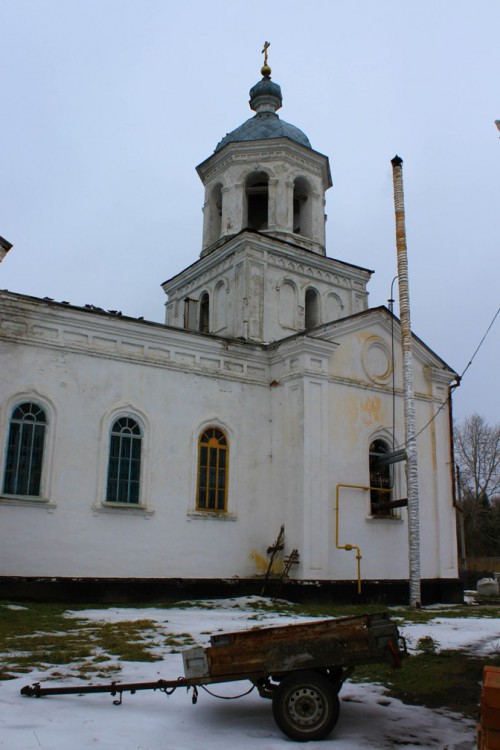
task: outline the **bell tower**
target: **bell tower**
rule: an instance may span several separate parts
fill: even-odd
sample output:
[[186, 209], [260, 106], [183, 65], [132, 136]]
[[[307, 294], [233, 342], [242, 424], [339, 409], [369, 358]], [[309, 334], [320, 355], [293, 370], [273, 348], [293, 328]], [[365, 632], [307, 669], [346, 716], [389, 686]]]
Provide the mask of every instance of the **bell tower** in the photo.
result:
[[267, 47], [265, 47], [266, 58], [261, 70], [262, 79], [250, 89], [250, 107], [256, 114], [222, 139], [211, 156], [199, 165], [197, 170], [205, 188], [204, 216], [202, 256], [212, 251], [220, 241], [245, 229], [258, 231], [293, 242], [318, 254], [325, 255], [325, 192], [332, 185], [328, 158], [313, 150], [307, 136], [296, 127], [280, 119], [276, 111], [281, 108], [283, 100], [280, 86], [271, 79], [271, 69], [267, 63]]
[[313, 149], [307, 136], [298, 128], [281, 119], [277, 113], [283, 102], [280, 86], [271, 79], [266, 42], [262, 77], [250, 90], [250, 107], [256, 114], [220, 140], [211, 156], [196, 168], [204, 187], [203, 232], [200, 260], [161, 285], [168, 296], [166, 321], [168, 325], [260, 343], [274, 341], [368, 308], [366, 286], [371, 274], [368, 270], [326, 257], [325, 238], [325, 194], [332, 184], [328, 157]]

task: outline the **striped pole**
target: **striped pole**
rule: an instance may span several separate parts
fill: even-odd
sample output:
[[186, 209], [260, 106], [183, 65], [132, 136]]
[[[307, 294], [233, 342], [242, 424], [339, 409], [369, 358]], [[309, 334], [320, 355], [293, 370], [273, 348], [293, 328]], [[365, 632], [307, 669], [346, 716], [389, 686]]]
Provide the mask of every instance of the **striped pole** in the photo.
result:
[[410, 309], [405, 219], [402, 165], [403, 161], [398, 155], [392, 158], [396, 233], [397, 265], [399, 284], [399, 297], [403, 367], [404, 412], [405, 420], [405, 437], [407, 457], [406, 466], [408, 502], [409, 575], [410, 605], [416, 608], [420, 607], [421, 601], [420, 566], [420, 537], [417, 450], [416, 441], [415, 408], [413, 382], [412, 340], [410, 320]]

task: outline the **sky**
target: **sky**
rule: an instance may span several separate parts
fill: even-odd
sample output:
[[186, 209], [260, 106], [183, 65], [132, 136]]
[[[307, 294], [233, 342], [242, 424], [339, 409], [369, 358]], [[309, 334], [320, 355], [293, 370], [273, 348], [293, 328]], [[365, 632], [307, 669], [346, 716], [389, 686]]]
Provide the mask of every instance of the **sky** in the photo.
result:
[[[4, 708], [0, 747], [6, 750], [91, 750], [97, 747], [101, 750], [189, 750], [200, 747], [210, 750], [287, 750], [295, 746], [279, 730], [273, 720], [271, 701], [260, 698], [255, 691], [239, 700], [218, 700], [201, 690], [195, 706], [184, 688], [177, 690], [170, 696], [151, 691], [123, 694], [123, 704], [116, 707], [110, 694], [48, 696], [39, 699], [22, 697], [19, 690], [26, 685], [50, 682], [48, 686], [83, 684], [78, 676], [81, 664], [47, 666], [0, 684], [0, 708]], [[308, 750], [358, 750], [366, 748], [378, 750], [403, 746], [409, 750], [474, 750], [476, 746], [476, 722], [444, 709], [432, 710], [423, 706], [407, 705], [389, 695], [381, 685], [348, 681], [341, 688], [339, 720], [330, 737], [322, 741], [306, 743]], [[124, 682], [155, 682], [159, 679], [173, 680], [184, 674], [181, 653], [172, 653], [163, 636], [190, 634], [197, 644], [207, 647], [210, 634], [287, 624], [308, 619], [260, 611], [256, 622], [255, 598], [206, 601], [204, 606], [157, 608], [109, 608], [68, 612], [67, 616], [98, 623], [141, 620], [153, 620], [159, 631], [144, 633], [153, 651], [164, 660], [151, 662], [120, 662], [121, 672], [109, 678]], [[405, 624], [401, 629], [412, 654], [416, 652], [420, 638], [432, 638], [437, 650], [452, 648], [487, 657], [498, 650], [499, 624], [496, 618], [452, 618], [443, 616], [436, 607], [435, 618], [423, 624]], [[235, 696], [248, 691], [249, 682], [210, 684], [211, 691], [218, 695]], [[3, 605], [21, 610], [20, 605]], [[93, 678], [93, 683], [106, 681]]]
[[[15, 245], [0, 266], [0, 289], [79, 304], [89, 304], [163, 322], [165, 297], [160, 285], [197, 259], [201, 250], [203, 187], [194, 168], [211, 154], [222, 137], [253, 115], [248, 105], [248, 91], [260, 78], [263, 41], [270, 40], [269, 57], [273, 80], [281, 85], [284, 103], [279, 116], [306, 132], [314, 149], [329, 156], [334, 184], [327, 194], [327, 255], [373, 270], [369, 306], [387, 304], [397, 271], [391, 158], [398, 153], [403, 162], [412, 330], [461, 375], [499, 308], [500, 140], [494, 121], [500, 118], [498, 48], [499, 0], [309, 0], [272, 0], [262, 5], [233, 0], [0, 0], [2, 111], [0, 119], [0, 235]], [[492, 424], [500, 423], [500, 399], [497, 392], [500, 344], [500, 315], [454, 394], [454, 414], [459, 421], [476, 411]]]

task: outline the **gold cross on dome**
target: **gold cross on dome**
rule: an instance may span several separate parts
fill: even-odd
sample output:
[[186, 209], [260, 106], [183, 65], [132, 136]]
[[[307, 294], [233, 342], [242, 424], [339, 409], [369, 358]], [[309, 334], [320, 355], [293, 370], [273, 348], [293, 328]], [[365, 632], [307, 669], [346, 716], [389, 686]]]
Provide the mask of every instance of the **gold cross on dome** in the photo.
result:
[[262, 52], [264, 55], [264, 65], [267, 66], [268, 64], [268, 53], [267, 51], [270, 45], [270, 44], [267, 40], [266, 42], [265, 40], [264, 45]]

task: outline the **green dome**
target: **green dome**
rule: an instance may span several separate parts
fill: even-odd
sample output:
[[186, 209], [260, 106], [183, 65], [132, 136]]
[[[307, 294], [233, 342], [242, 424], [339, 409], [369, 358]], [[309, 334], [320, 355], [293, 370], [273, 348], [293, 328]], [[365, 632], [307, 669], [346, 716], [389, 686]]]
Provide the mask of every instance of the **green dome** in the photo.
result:
[[269, 104], [275, 111], [282, 106], [282, 96], [280, 86], [272, 81], [270, 77], [264, 77], [250, 89], [250, 107], [255, 111], [259, 111], [259, 101], [261, 98], [270, 99]]
[[282, 96], [280, 86], [272, 81], [269, 76], [265, 76], [250, 89], [250, 106], [257, 114], [229, 133], [216, 145], [215, 152], [219, 151], [226, 145], [231, 143], [255, 141], [285, 137], [312, 149], [309, 139], [300, 129], [280, 119], [276, 112], [282, 105]]
[[276, 113], [268, 112], [260, 112], [224, 137], [216, 146], [215, 152], [219, 151], [227, 144], [232, 143], [254, 141], [286, 137], [307, 147], [312, 148], [309, 140], [305, 134], [298, 128], [280, 119]]

